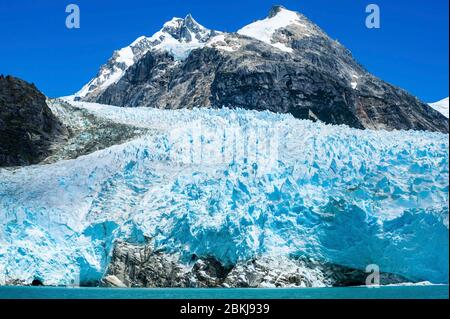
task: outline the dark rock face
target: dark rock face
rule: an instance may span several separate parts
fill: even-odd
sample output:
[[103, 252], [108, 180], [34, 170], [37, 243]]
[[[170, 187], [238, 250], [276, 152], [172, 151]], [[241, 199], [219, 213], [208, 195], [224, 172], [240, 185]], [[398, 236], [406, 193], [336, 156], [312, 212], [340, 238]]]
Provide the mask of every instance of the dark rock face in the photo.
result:
[[43, 284], [41, 280], [39, 279], [34, 279], [31, 284], [31, 286], [43, 286]]
[[18, 166], [38, 163], [51, 154], [52, 144], [64, 138], [65, 132], [65, 128], [54, 116], [46, 103], [46, 97], [33, 85], [19, 79], [9, 76], [5, 77], [1, 76], [0, 79], [0, 167], [5, 166]]
[[[254, 287], [308, 287], [331, 286], [349, 286], [364, 285], [368, 274], [361, 270], [303, 259], [286, 259], [271, 257], [263, 257], [238, 263], [234, 265], [224, 265], [212, 256], [201, 257], [193, 256], [190, 261], [182, 261], [179, 255], [155, 250], [150, 243], [138, 245], [120, 241], [116, 243], [112, 254], [107, 272], [102, 281], [102, 286], [113, 287], [179, 287], [194, 288], [217, 287], [232, 287], [243, 288]], [[382, 273], [380, 277], [380, 284], [391, 284], [409, 281], [398, 275]]]
[[[108, 269], [107, 273], [105, 277], [114, 276], [120, 280], [126, 287], [216, 287], [220, 285], [229, 270], [218, 262], [211, 258], [204, 260], [196, 260], [192, 268], [188, 269], [181, 264], [177, 255], [171, 255], [160, 251], [156, 251], [149, 245], [135, 245], [118, 241], [115, 246]], [[104, 280], [103, 285], [109, 285]]]
[[[168, 53], [151, 51], [128, 70], [118, 83], [112, 85], [99, 95], [86, 96], [84, 100], [127, 107], [144, 106], [172, 109], [200, 107], [223, 107], [265, 110], [282, 113], [291, 113], [295, 118], [317, 120], [332, 124], [343, 124], [362, 129], [407, 129], [449, 132], [449, 123], [445, 117], [403, 90], [380, 80], [370, 74], [354, 60], [350, 52], [338, 42], [331, 39], [315, 25], [302, 15], [298, 14], [301, 23], [290, 25], [275, 32], [273, 39], [289, 47], [292, 52], [286, 52], [259, 40], [238, 34], [225, 34], [225, 45], [235, 44], [232, 50], [223, 50], [210, 45], [192, 51], [185, 61], [175, 61]], [[274, 17], [281, 9], [277, 7], [271, 10], [269, 17]]]

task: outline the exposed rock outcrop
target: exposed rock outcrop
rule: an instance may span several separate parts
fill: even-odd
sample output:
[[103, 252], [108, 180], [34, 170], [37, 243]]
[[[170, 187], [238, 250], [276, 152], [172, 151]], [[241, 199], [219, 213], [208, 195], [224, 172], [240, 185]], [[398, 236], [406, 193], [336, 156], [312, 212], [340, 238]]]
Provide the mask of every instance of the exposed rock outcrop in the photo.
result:
[[0, 166], [19, 166], [33, 164], [40, 162], [52, 153], [52, 145], [64, 141], [67, 131], [63, 124], [54, 116], [46, 103], [46, 98], [35, 86], [17, 78], [10, 76], [0, 76]]
[[[364, 285], [368, 274], [361, 270], [319, 262], [309, 259], [266, 256], [238, 263], [234, 265], [224, 265], [214, 258], [192, 256], [191, 260], [182, 260], [178, 254], [152, 250], [152, 244], [142, 245], [132, 244], [121, 241], [117, 242], [113, 251], [107, 273], [102, 281], [102, 286], [113, 287], [119, 287], [124, 285], [128, 287], [184, 287], [188, 288], [211, 287], [261, 288], [266, 287], [304, 287], [349, 286]], [[380, 284], [390, 284], [406, 282], [407, 280], [401, 276], [385, 273], [381, 273]]]

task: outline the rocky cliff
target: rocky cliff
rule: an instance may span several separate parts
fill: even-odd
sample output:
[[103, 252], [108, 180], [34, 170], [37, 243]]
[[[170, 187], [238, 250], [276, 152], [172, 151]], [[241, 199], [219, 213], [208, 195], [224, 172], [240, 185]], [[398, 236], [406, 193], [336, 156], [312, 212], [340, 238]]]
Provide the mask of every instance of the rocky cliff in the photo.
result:
[[65, 128], [52, 113], [46, 102], [46, 97], [33, 85], [12, 76], [0, 77], [0, 166], [16, 166], [34, 164], [40, 162], [52, 153], [52, 145], [64, 139], [66, 132]]
[[[301, 14], [277, 6], [272, 9], [266, 19], [254, 22], [235, 33], [206, 32], [201, 25], [187, 33], [195, 35], [197, 29], [209, 34], [182, 55], [174, 53], [173, 46], [162, 45], [150, 49], [138, 59], [114, 82], [100, 90], [79, 96], [84, 100], [119, 106], [145, 106], [170, 109], [202, 107], [223, 107], [268, 110], [279, 113], [291, 113], [295, 118], [317, 120], [332, 124], [346, 124], [354, 128], [420, 130], [448, 132], [448, 120], [438, 112], [405, 91], [373, 76], [357, 63], [346, 48], [328, 36], [318, 27]], [[174, 34], [180, 33], [187, 21], [171, 27]], [[177, 44], [177, 49], [184, 48], [189, 41], [181, 39]]]

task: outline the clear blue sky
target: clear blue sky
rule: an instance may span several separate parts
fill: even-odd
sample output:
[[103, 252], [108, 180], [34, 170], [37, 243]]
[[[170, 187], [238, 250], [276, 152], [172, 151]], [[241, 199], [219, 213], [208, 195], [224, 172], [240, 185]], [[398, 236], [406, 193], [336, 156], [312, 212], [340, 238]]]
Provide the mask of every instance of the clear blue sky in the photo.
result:
[[[333, 38], [337, 39], [351, 50], [356, 59], [372, 73], [391, 83], [403, 87], [426, 102], [435, 101], [448, 96], [449, 76], [448, 14], [449, 0], [272, 0], [229, 0], [225, 1], [187, 0], [6, 0], [0, 2], [0, 73], [15, 75], [35, 84], [47, 95], [53, 97], [71, 94], [79, 89], [96, 74], [100, 65], [107, 61], [113, 51], [127, 45], [141, 35], [150, 35], [159, 30], [164, 22], [175, 16], [183, 17], [190, 12], [198, 22], [212, 29], [232, 32], [257, 19], [264, 18], [273, 4], [281, 4], [292, 10], [300, 11], [321, 27]], [[81, 29], [70, 30], [65, 27], [65, 7], [70, 3], [79, 4], [81, 11]], [[381, 9], [381, 29], [366, 29], [364, 22], [366, 17], [365, 8], [368, 3], [377, 3]]]

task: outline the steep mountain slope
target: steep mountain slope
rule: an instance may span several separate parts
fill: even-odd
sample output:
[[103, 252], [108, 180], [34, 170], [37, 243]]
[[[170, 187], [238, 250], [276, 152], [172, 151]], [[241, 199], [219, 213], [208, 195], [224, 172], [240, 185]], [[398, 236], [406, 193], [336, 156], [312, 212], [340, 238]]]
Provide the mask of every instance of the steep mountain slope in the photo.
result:
[[203, 47], [206, 41], [218, 33], [215, 31], [206, 29], [195, 21], [191, 15], [187, 15], [184, 19], [178, 18], [174, 18], [164, 24], [163, 28], [151, 37], [142, 36], [126, 47], [114, 52], [113, 56], [106, 64], [101, 67], [97, 76], [84, 86], [80, 91], [75, 94], [75, 99], [94, 99], [99, 95], [109, 86], [117, 83], [129, 67], [133, 65], [146, 54], [149, 50], [169, 52], [175, 59], [183, 59], [194, 49]]
[[53, 145], [64, 140], [67, 133], [65, 128], [52, 113], [46, 102], [46, 97], [33, 85], [12, 76], [0, 76], [0, 166], [13, 166], [28, 165], [40, 162], [52, 153], [52, 149]]
[[363, 283], [366, 265], [377, 264], [382, 272], [390, 274], [383, 283], [397, 282], [401, 279], [414, 282], [448, 283], [448, 211], [449, 143], [447, 133], [359, 130], [296, 119], [289, 115], [231, 109], [160, 110], [152, 108], [119, 108], [112, 106], [73, 102], [74, 106], [96, 118], [122, 125], [145, 128], [146, 133], [127, 142], [71, 160], [10, 170], [0, 170], [0, 284], [29, 284], [36, 278], [46, 285], [97, 284], [107, 275], [119, 276], [127, 285], [148, 286], [261, 286], [322, 286]]
[[371, 75], [354, 60], [350, 52], [338, 42], [331, 39], [318, 27], [301, 14], [277, 6], [273, 8], [266, 19], [252, 23], [233, 34], [223, 33], [204, 38], [205, 43], [180, 58], [167, 50], [150, 50], [125, 71], [118, 81], [109, 85], [98, 94], [86, 95], [82, 100], [127, 107], [144, 106], [172, 109], [200, 107], [223, 107], [265, 110], [281, 113], [290, 113], [297, 118], [317, 120], [333, 124], [346, 124], [355, 128], [421, 130], [448, 132], [449, 123], [441, 114], [401, 89], [384, 82]]
[[444, 99], [434, 103], [430, 103], [429, 105], [434, 109], [442, 114], [446, 117], [449, 118], [449, 99], [448, 97]]

